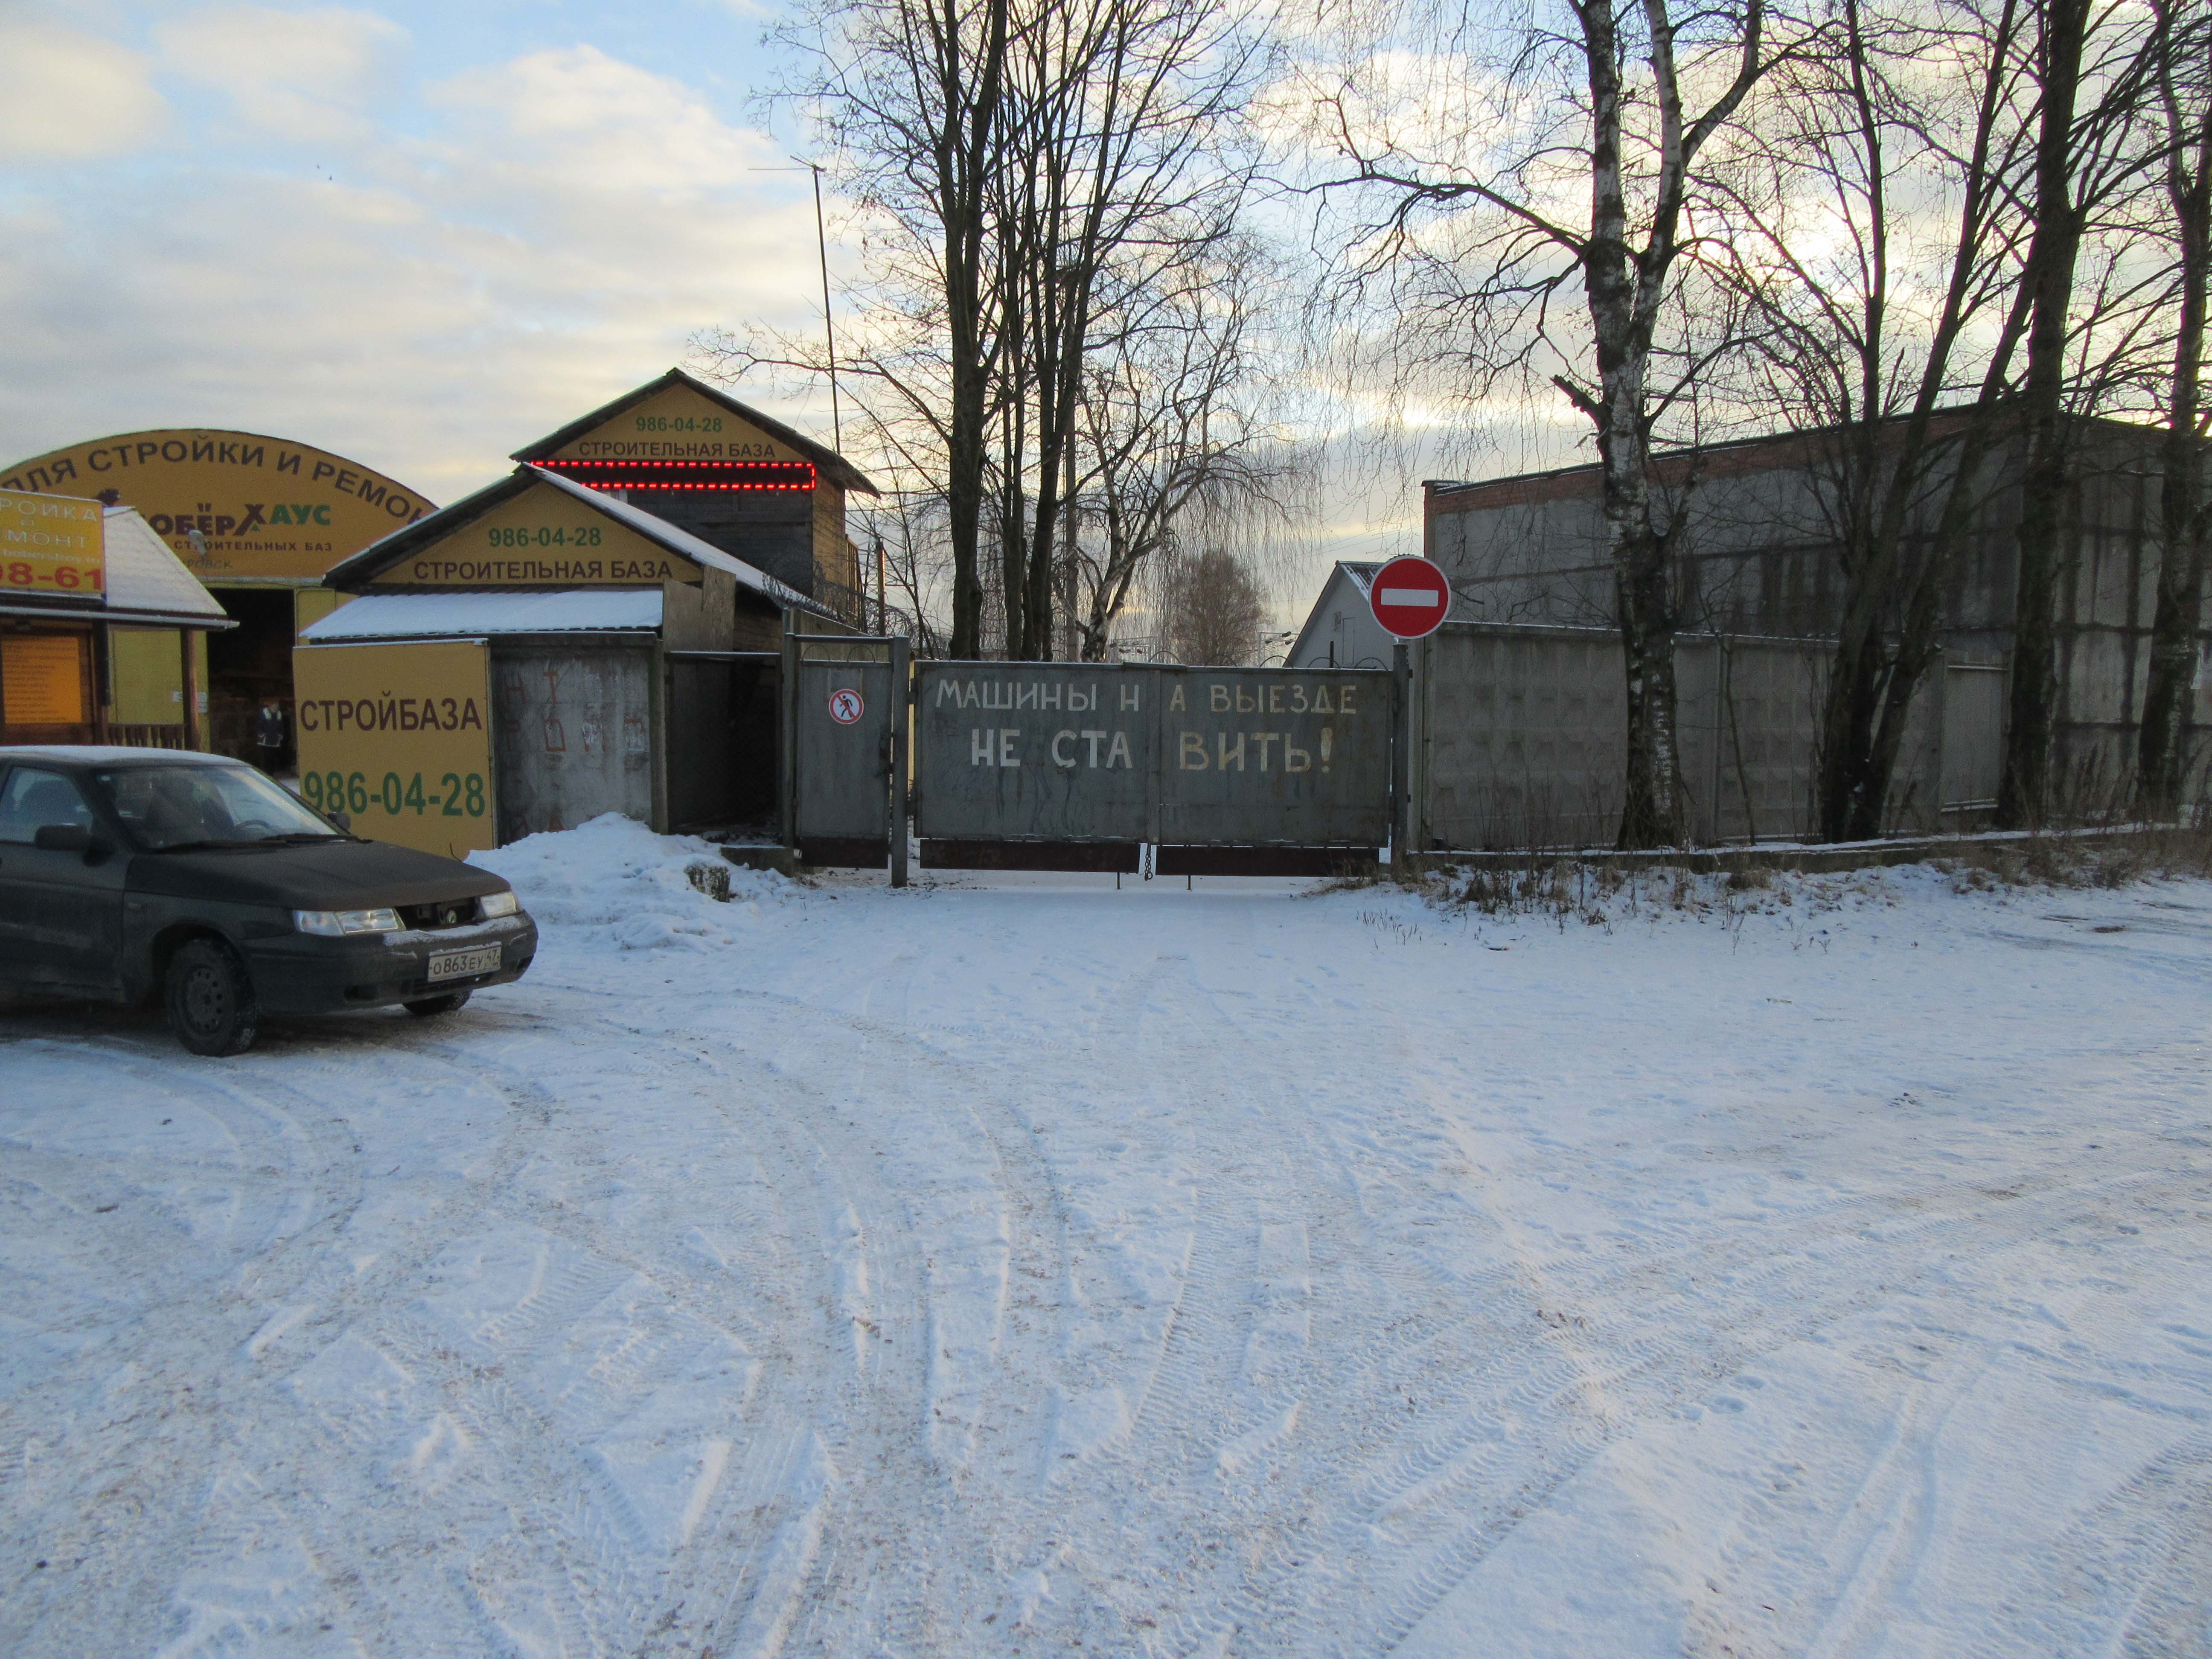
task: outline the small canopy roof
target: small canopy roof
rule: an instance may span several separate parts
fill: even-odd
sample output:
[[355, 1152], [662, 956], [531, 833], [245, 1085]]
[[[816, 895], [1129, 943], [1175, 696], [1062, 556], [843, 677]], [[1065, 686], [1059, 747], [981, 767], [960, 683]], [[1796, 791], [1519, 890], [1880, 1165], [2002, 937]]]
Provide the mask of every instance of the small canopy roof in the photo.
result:
[[650, 632], [662, 625], [664, 595], [659, 589], [586, 589], [534, 592], [372, 593], [362, 596], [302, 630], [300, 638], [310, 643], [394, 639], [580, 632]]
[[171, 627], [219, 631], [238, 626], [134, 507], [110, 506], [103, 511], [106, 575], [104, 603], [59, 605], [33, 603], [0, 605], [0, 614]]
[[823, 476], [847, 490], [873, 495], [880, 493], [871, 481], [838, 452], [821, 444], [786, 424], [737, 399], [718, 387], [676, 367], [664, 374], [572, 422], [555, 432], [514, 453], [511, 458], [521, 463], [544, 460], [579, 437], [623, 413], [627, 410], [674, 386], [684, 386], [811, 459]]
[[324, 578], [325, 586], [356, 591], [398, 563], [538, 483], [551, 487], [670, 552], [696, 564], [729, 574], [740, 587], [780, 608], [798, 608], [833, 622], [836, 613], [766, 573], [690, 532], [627, 502], [542, 468], [525, 464], [508, 477], [391, 534], [332, 568]]

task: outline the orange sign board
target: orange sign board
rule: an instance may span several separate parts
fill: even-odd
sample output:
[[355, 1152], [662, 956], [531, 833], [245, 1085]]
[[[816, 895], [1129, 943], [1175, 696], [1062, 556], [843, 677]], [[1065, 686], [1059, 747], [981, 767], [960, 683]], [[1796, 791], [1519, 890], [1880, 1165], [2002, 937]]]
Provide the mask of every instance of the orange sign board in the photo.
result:
[[585, 460], [648, 460], [805, 461], [811, 458], [775, 441], [746, 421], [690, 387], [678, 384], [670, 386], [574, 438], [554, 453], [552, 459]]
[[356, 462], [306, 445], [253, 434], [207, 429], [166, 429], [124, 434], [58, 449], [0, 471], [0, 489], [99, 496], [111, 489], [121, 503], [135, 507], [199, 580], [216, 586], [243, 580], [317, 581], [331, 566], [432, 510], [428, 499]]
[[372, 586], [391, 587], [628, 586], [656, 586], [670, 580], [697, 584], [703, 579], [700, 566], [667, 551], [617, 520], [551, 484], [538, 483], [434, 542], [378, 576]]
[[0, 721], [10, 726], [82, 725], [87, 721], [84, 690], [84, 635], [73, 634], [0, 637]]
[[100, 600], [106, 586], [103, 509], [97, 501], [33, 493], [0, 487], [0, 591]]

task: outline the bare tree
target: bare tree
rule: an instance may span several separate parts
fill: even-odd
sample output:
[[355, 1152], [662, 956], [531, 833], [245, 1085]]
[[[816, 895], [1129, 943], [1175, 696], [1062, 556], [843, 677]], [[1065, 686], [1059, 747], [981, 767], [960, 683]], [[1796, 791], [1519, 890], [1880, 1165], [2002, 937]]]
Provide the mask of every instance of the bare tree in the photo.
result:
[[[1370, 272], [1401, 263], [1455, 266], [1454, 320], [1468, 333], [1468, 358], [1494, 375], [1502, 366], [1523, 374], [1556, 365], [1548, 379], [1591, 425], [1601, 465], [1603, 518], [1626, 665], [1629, 732], [1621, 847], [1675, 845], [1685, 838], [1675, 718], [1674, 566], [1682, 521], [1678, 503], [1652, 489], [1652, 428], [1706, 367], [1703, 352], [1674, 358], [1654, 345], [1663, 327], [1690, 339], [1701, 319], [1680, 307], [1680, 268], [1695, 240], [1685, 217], [1700, 160], [1772, 66], [1764, 0], [1729, 0], [1678, 18], [1667, 0], [1565, 0], [1571, 27], [1530, 40], [1510, 62], [1486, 67], [1501, 91], [1485, 131], [1462, 131], [1456, 143], [1420, 143], [1368, 118], [1362, 96], [1349, 88], [1329, 99], [1336, 148], [1352, 165], [1349, 182], [1385, 193], [1394, 209], [1362, 241], [1362, 268]], [[1570, 320], [1552, 302], [1578, 279], [1583, 314]], [[1571, 216], [1565, 206], [1571, 190], [1587, 199], [1587, 214]]]
[[[1877, 837], [1915, 693], [1940, 654], [1939, 599], [1980, 501], [2000, 402], [2027, 315], [2020, 297], [2018, 182], [2029, 138], [2018, 52], [2023, 6], [2008, 0], [1990, 8], [1837, 0], [1818, 19], [1806, 48], [1779, 68], [1775, 92], [1731, 164], [1703, 181], [1717, 256], [1753, 319], [1729, 373], [1761, 425], [1806, 431], [1805, 472], [1844, 581], [1835, 655], [1826, 688], [1817, 758], [1817, 823], [1827, 840]], [[1929, 208], [1949, 204], [1948, 224]]]
[[[930, 525], [949, 544], [950, 651], [972, 656], [993, 643], [1018, 658], [1051, 653], [1056, 544], [1066, 539], [1087, 363], [1121, 325], [1114, 296], [1177, 282], [1181, 252], [1216, 243], [1233, 220], [1245, 183], [1230, 141], [1265, 46], [1246, 9], [1192, 0], [820, 0], [783, 33], [809, 69], [784, 94], [806, 108], [831, 146], [832, 169], [862, 233], [858, 315], [841, 329], [846, 349], [834, 365], [812, 341], [759, 330], [712, 335], [696, 343], [702, 368], [727, 378], [758, 368], [816, 374], [836, 369], [858, 394], [859, 426], [899, 495], [938, 495], [942, 511], [908, 515], [905, 529]], [[985, 605], [994, 592], [1003, 609], [987, 623]]]
[[1174, 560], [1161, 571], [1160, 599], [1165, 640], [1176, 660], [1188, 664], [1225, 666], [1245, 665], [1255, 660], [1266, 611], [1265, 597], [1256, 579], [1241, 559], [1226, 549], [1213, 546], [1191, 556]]
[[926, 477], [942, 501], [941, 527], [950, 548], [951, 650], [973, 654], [983, 605], [978, 558], [990, 385], [1000, 358], [988, 236], [991, 196], [1008, 134], [1003, 111], [1014, 0], [817, 0], [775, 30], [800, 68], [778, 94], [809, 113], [830, 149], [830, 171], [866, 228], [863, 313], [836, 361], [814, 340], [767, 329], [710, 330], [693, 341], [693, 358], [708, 374], [731, 380], [758, 368], [857, 380], [864, 389], [858, 424], [905, 493]]
[[2033, 185], [2027, 195], [2033, 228], [2022, 281], [2029, 313], [2024, 374], [2016, 401], [2027, 446], [2019, 529], [2008, 720], [1996, 821], [2009, 828], [2042, 823], [2052, 807], [2050, 770], [2057, 695], [2057, 617], [2059, 581], [2070, 562], [2062, 557], [2065, 496], [2074, 482], [2083, 398], [2069, 395], [2087, 389], [2092, 400], [2109, 380], [2098, 359], [2116, 350], [2115, 343], [2092, 343], [2112, 310], [2109, 295], [2094, 292], [2085, 318], [2075, 310], [2081, 251], [2095, 211], [2141, 173], [2152, 152], [2138, 141], [2147, 127], [2157, 43], [2136, 9], [2116, 5], [2099, 10], [2094, 0], [2037, 0], [2037, 33], [2029, 62], [2039, 94]]
[[1287, 450], [1266, 417], [1267, 398], [1255, 342], [1264, 293], [1256, 250], [1243, 237], [1224, 237], [1209, 254], [1193, 248], [1172, 284], [1139, 284], [1106, 308], [1116, 330], [1085, 369], [1075, 451], [1080, 463], [1072, 497], [1078, 514], [1062, 556], [1064, 619], [1084, 660], [1104, 660], [1115, 624], [1147, 570], [1197, 528], [1216, 524], [1227, 514], [1279, 509], [1292, 467]]
[[2138, 807], [2148, 817], [2170, 816], [2181, 804], [2189, 759], [2185, 741], [2195, 680], [2212, 517], [2203, 473], [2208, 420], [2202, 390], [2209, 293], [2212, 289], [2212, 9], [2199, 0], [2154, 0], [2160, 34], [2156, 82], [2165, 144], [2160, 181], [2166, 203], [2179, 293], [2165, 404], [2159, 525], [2160, 560], [2138, 763]]
[[1076, 468], [1088, 361], [1127, 324], [1114, 299], [1175, 283], [1231, 230], [1243, 201], [1248, 168], [1232, 152], [1239, 116], [1265, 58], [1261, 38], [1244, 7], [1188, 0], [1016, 0], [1023, 8], [1010, 62], [1007, 146], [994, 191], [1000, 337], [1005, 348], [998, 383], [996, 480], [1007, 653], [1023, 659], [1051, 654], [1054, 573]]

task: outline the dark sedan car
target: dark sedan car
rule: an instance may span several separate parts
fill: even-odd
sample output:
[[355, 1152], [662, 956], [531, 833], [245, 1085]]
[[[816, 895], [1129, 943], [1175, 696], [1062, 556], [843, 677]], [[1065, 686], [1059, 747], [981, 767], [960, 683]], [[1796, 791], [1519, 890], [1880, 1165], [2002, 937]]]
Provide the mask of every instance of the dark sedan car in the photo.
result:
[[157, 749], [0, 747], [0, 988], [135, 1003], [161, 994], [179, 1040], [198, 1054], [236, 1054], [252, 1044], [264, 1017], [401, 1006], [420, 1016], [452, 1012], [477, 988], [518, 980], [536, 952], [537, 929], [503, 878], [456, 860], [351, 836], [343, 816], [325, 819], [252, 767], [217, 757]]

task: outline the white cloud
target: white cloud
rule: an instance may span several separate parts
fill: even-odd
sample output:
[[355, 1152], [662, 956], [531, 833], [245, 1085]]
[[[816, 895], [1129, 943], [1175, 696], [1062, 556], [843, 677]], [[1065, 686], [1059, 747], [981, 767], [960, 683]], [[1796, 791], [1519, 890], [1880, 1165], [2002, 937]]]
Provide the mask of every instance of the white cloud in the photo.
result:
[[0, 379], [41, 395], [0, 403], [0, 462], [112, 431], [198, 423], [279, 433], [344, 452], [444, 501], [503, 472], [508, 452], [679, 361], [696, 330], [758, 319], [806, 328], [819, 317], [811, 201], [789, 177], [746, 171], [780, 155], [764, 136], [722, 122], [692, 89], [588, 49], [534, 55], [446, 82], [403, 114], [423, 137], [383, 133], [322, 176], [283, 166], [277, 150], [239, 161], [186, 136], [163, 169], [107, 175], [96, 223], [59, 183], [0, 198], [0, 311], [11, 323], [0, 352]]
[[398, 25], [374, 13], [333, 8], [301, 13], [241, 3], [209, 8], [164, 22], [154, 31], [167, 70], [225, 92], [240, 117], [258, 128], [293, 142], [319, 143], [359, 138], [368, 131], [367, 111], [392, 86], [408, 33]]
[[128, 151], [143, 143], [166, 123], [169, 112], [166, 102], [150, 83], [149, 63], [142, 55], [85, 34], [17, 19], [0, 19], [0, 62], [7, 64], [8, 94], [0, 101], [0, 151], [14, 162], [30, 158], [86, 158]]
[[525, 173], [552, 174], [576, 188], [610, 192], [642, 192], [661, 201], [675, 201], [758, 184], [751, 170], [781, 161], [781, 154], [763, 135], [725, 125], [693, 88], [608, 56], [592, 46], [538, 53], [447, 81], [430, 91], [429, 104], [447, 112], [462, 136], [491, 140], [508, 166]]

